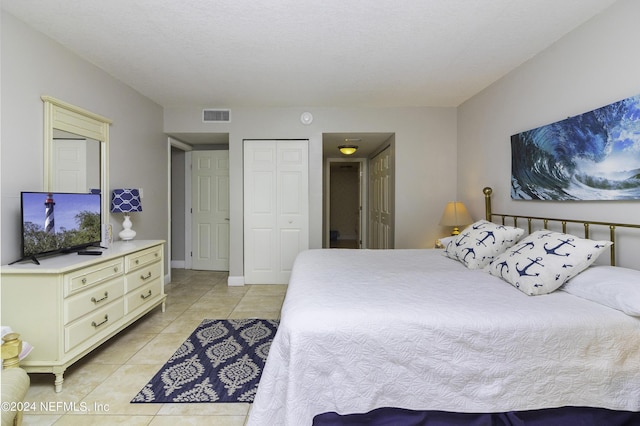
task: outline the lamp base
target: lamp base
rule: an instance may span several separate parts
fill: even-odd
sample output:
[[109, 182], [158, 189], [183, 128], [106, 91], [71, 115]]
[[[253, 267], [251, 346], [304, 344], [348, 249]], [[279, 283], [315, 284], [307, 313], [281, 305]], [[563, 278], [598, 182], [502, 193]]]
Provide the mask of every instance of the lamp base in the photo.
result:
[[452, 232], [451, 234], [452, 236], [456, 236], [460, 234], [460, 231], [458, 227], [454, 227]]
[[134, 239], [136, 235], [136, 232], [132, 229], [132, 223], [128, 214], [125, 214], [123, 223], [122, 225], [124, 229], [120, 232], [119, 231], [119, 236], [121, 240], [128, 241]]

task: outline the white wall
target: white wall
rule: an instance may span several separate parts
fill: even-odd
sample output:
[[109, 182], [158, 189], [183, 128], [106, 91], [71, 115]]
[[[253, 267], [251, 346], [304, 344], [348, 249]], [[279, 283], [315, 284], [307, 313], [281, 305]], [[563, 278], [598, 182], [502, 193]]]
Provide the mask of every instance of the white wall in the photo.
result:
[[[230, 280], [239, 280], [243, 275], [243, 249], [242, 144], [244, 139], [309, 139], [310, 199], [310, 244], [312, 248], [322, 248], [322, 133], [339, 132], [384, 132], [395, 133], [396, 147], [396, 199], [395, 248], [417, 248], [432, 247], [436, 238], [446, 235], [447, 230], [437, 225], [446, 202], [455, 198], [456, 180], [455, 160], [456, 154], [456, 109], [450, 108], [232, 108], [232, 123], [201, 123], [201, 108], [165, 108], [164, 124], [166, 133], [195, 132], [229, 133], [230, 167], [230, 242]], [[301, 125], [299, 118], [302, 111], [310, 111], [315, 118], [310, 126]], [[205, 107], [225, 107], [209, 105]]]
[[[494, 188], [493, 205], [495, 211], [525, 213], [533, 215], [635, 223], [640, 223], [640, 201], [586, 202], [516, 201], [510, 200], [511, 153], [510, 148], [510, 135], [573, 116], [640, 93], [640, 59], [638, 43], [640, 39], [640, 3], [636, 0], [620, 0], [609, 9], [566, 36], [546, 50], [479, 94], [458, 107], [458, 193], [476, 217], [483, 213], [482, 187], [489, 186]], [[637, 255], [631, 260], [631, 251], [621, 261], [636, 267], [640, 267]]]
[[[2, 11], [1, 24], [1, 206], [1, 262], [5, 264], [20, 257], [20, 190], [43, 191], [43, 105], [40, 95], [49, 95], [114, 120], [110, 130], [110, 188], [125, 187], [144, 188], [143, 211], [132, 218], [138, 239], [167, 239], [167, 140], [162, 131], [162, 108], [104, 72], [23, 23], [8, 13]], [[116, 232], [121, 229], [122, 215], [111, 215], [111, 221]]]

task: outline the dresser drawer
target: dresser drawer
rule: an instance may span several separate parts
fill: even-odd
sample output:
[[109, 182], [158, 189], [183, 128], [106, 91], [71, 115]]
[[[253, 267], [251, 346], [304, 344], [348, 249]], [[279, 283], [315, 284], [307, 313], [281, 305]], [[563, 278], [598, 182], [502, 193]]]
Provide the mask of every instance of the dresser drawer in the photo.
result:
[[158, 278], [162, 278], [161, 277], [162, 266], [160, 262], [157, 262], [132, 272], [126, 275], [126, 284], [125, 293], [127, 293]]
[[120, 276], [112, 280], [99, 285], [94, 286], [76, 294], [64, 300], [64, 324], [67, 324], [90, 312], [100, 308], [121, 297], [124, 293], [124, 276]]
[[107, 331], [124, 316], [124, 300], [121, 298], [79, 319], [70, 325], [65, 327], [65, 352], [67, 352], [86, 340], [105, 331]]
[[113, 260], [97, 264], [85, 269], [72, 272], [66, 274], [64, 279], [65, 285], [65, 289], [64, 293], [65, 297], [77, 291], [108, 280], [123, 274], [123, 259], [115, 259]]
[[125, 256], [125, 265], [127, 273], [136, 269], [160, 260], [162, 256], [162, 245], [158, 245], [160, 246], [153, 247]]
[[161, 287], [161, 279], [157, 279], [137, 289], [125, 295], [125, 308], [127, 314], [133, 311], [139, 307], [156, 299], [162, 294]]

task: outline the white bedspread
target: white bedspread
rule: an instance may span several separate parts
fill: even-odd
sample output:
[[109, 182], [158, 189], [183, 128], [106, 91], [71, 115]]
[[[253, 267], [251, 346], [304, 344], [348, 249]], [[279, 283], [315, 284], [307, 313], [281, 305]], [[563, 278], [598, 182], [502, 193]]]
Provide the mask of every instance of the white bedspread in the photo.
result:
[[460, 412], [497, 412], [569, 406], [588, 406], [640, 411], [640, 319], [563, 292], [540, 296], [528, 296], [499, 279], [479, 270], [469, 270], [457, 262], [444, 257], [439, 250], [310, 250], [300, 254], [296, 260], [282, 311], [281, 322], [271, 348], [247, 425], [310, 425], [315, 414], [332, 411], [342, 414], [367, 412], [378, 407], [396, 407], [420, 410], [442, 410]]

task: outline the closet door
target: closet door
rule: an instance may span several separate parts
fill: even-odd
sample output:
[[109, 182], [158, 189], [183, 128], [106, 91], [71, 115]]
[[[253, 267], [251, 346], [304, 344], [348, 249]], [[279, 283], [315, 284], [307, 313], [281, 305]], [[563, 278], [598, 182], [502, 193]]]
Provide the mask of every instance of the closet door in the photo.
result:
[[371, 189], [370, 212], [370, 244], [368, 247], [374, 249], [388, 249], [393, 248], [393, 204], [392, 200], [393, 192], [392, 178], [393, 174], [392, 167], [391, 149], [388, 147], [371, 159], [370, 185]]
[[288, 284], [292, 266], [296, 256], [299, 252], [308, 248], [309, 239], [308, 184], [308, 140], [244, 140], [244, 276], [246, 284]]

